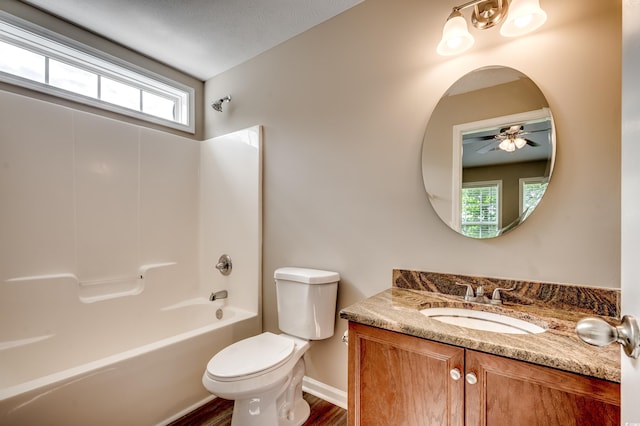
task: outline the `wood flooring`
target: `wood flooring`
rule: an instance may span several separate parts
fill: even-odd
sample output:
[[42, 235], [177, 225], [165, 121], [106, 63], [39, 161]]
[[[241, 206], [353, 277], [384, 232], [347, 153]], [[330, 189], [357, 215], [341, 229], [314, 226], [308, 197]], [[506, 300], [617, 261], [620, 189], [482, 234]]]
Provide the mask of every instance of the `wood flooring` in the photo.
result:
[[[173, 422], [169, 426], [230, 426], [233, 408], [233, 401], [226, 400], [221, 398], [217, 398], [192, 412]], [[303, 426], [347, 426], [347, 411], [323, 400], [307, 393], [303, 393], [304, 399], [309, 403], [311, 410], [311, 414]]]

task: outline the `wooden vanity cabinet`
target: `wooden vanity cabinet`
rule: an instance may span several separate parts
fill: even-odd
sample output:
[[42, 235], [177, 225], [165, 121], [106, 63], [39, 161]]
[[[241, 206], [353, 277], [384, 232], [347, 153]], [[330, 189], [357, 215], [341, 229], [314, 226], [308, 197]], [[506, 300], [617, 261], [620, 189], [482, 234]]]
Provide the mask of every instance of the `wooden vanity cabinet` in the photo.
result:
[[364, 426], [437, 425], [464, 425], [464, 380], [451, 380], [450, 371], [456, 368], [462, 373], [464, 369], [464, 349], [350, 322], [349, 326], [348, 421], [349, 426], [360, 425]]
[[488, 354], [466, 349], [465, 360], [466, 373], [473, 372], [479, 380], [473, 386], [465, 382], [465, 416], [467, 425], [492, 425], [526, 426], [533, 425], [582, 426], [620, 426], [620, 388], [619, 384]]
[[349, 363], [348, 422], [350, 426], [402, 425], [439, 426], [444, 425], [533, 426], [537, 425], [578, 426], [620, 425], [620, 397], [618, 384], [423, 339], [349, 322]]

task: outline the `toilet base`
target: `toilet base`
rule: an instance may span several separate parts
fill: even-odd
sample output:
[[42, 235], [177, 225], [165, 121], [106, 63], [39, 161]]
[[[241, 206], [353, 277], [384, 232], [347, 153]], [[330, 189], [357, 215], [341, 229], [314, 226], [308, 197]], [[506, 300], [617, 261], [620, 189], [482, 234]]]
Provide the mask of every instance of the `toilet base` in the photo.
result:
[[278, 417], [276, 406], [274, 403], [261, 407], [259, 413], [257, 407], [260, 402], [254, 402], [253, 411], [250, 412], [251, 401], [235, 401], [231, 426], [301, 426], [308, 418], [310, 414], [310, 405], [302, 398], [296, 402], [294, 409], [290, 413], [288, 417]]
[[291, 420], [287, 418], [279, 418], [279, 426], [301, 426], [308, 418], [310, 414], [310, 407], [308, 403], [303, 399], [301, 399], [296, 402]]
[[305, 371], [304, 360], [300, 357], [293, 369], [280, 384], [256, 398], [235, 399], [231, 426], [300, 426], [306, 421], [310, 414], [310, 405], [302, 398], [302, 380]]

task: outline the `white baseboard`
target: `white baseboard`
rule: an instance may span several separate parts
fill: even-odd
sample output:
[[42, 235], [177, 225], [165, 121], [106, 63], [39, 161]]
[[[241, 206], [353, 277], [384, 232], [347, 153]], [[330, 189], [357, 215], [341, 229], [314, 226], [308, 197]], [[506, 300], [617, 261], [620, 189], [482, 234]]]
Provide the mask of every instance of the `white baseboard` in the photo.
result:
[[306, 376], [304, 376], [302, 384], [303, 391], [315, 396], [340, 407], [347, 410], [347, 393], [343, 391], [328, 385]]

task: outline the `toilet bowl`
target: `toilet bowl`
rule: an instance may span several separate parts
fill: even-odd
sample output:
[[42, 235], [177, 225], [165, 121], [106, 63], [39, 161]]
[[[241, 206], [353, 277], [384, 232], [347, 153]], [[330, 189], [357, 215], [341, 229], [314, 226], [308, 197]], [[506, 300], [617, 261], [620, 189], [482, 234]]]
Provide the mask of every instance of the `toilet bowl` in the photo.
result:
[[219, 397], [235, 401], [232, 419], [232, 426], [288, 426], [301, 425], [309, 415], [309, 405], [302, 397], [301, 385], [304, 374], [304, 361], [302, 357], [309, 347], [309, 342], [292, 336], [274, 334], [266, 332], [259, 335], [243, 340], [225, 348], [211, 359], [203, 376], [203, 384], [208, 391]]
[[309, 340], [326, 339], [334, 334], [335, 307], [339, 274], [333, 272], [301, 268], [279, 268], [275, 273], [279, 326], [284, 333], [278, 335], [268, 332], [239, 341], [223, 349], [209, 361], [201, 381], [208, 391], [217, 396], [235, 401], [232, 418], [232, 426], [300, 426], [310, 415], [309, 405], [302, 397], [302, 382], [305, 372], [303, 356], [310, 346]]

